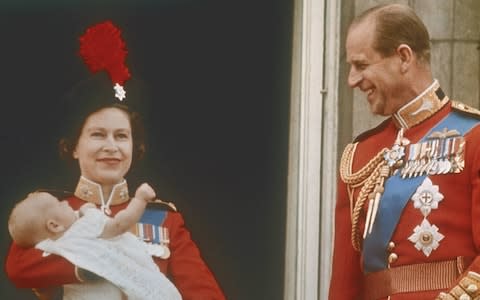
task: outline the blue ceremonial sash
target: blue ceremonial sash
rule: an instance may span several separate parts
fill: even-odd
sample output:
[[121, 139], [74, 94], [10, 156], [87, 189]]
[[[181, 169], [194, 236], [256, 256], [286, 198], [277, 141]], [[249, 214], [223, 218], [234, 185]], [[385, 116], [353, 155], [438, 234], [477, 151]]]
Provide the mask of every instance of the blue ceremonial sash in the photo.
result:
[[[388, 253], [387, 248], [394, 231], [397, 225], [403, 210], [411, 197], [418, 187], [428, 175], [419, 176], [411, 178], [401, 178], [400, 171], [385, 181], [384, 192], [380, 199], [378, 212], [371, 233], [364, 239], [362, 252], [363, 258], [364, 272], [368, 273], [378, 271], [387, 268], [387, 257]], [[452, 111], [443, 119], [438, 123], [424, 136], [420, 142], [425, 140], [433, 131], [440, 131], [445, 128], [457, 130], [462, 136], [479, 123], [479, 120], [458, 112]]]

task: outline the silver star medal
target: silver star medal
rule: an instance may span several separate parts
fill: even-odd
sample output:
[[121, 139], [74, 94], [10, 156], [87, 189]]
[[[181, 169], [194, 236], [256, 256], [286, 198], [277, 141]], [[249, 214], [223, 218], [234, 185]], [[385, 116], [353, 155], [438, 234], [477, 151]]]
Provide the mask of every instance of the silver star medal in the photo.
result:
[[428, 220], [424, 219], [421, 224], [422, 225], [417, 225], [414, 229], [414, 233], [408, 238], [414, 245], [416, 249], [423, 252], [425, 256], [429, 256], [433, 250], [435, 250], [439, 247], [439, 243], [445, 236], [438, 232], [438, 227], [429, 223]]
[[117, 98], [121, 101], [123, 101], [124, 98], [126, 98], [126, 92], [123, 87], [123, 86], [117, 83], [114, 85], [115, 97]]
[[420, 210], [424, 218], [421, 224], [416, 226], [414, 229], [414, 233], [407, 239], [414, 244], [416, 249], [423, 252], [425, 256], [429, 256], [433, 250], [435, 250], [439, 247], [439, 243], [445, 236], [438, 232], [439, 228], [436, 226], [431, 224], [426, 218], [430, 214], [432, 209], [437, 209], [439, 202], [443, 200], [444, 196], [439, 191], [439, 186], [434, 184], [427, 176], [417, 190], [410, 200], [414, 202], [414, 207]]
[[388, 167], [392, 167], [405, 156], [405, 147], [398, 144], [394, 144], [394, 146], [384, 154], [384, 158], [387, 163]]
[[438, 209], [438, 203], [443, 200], [444, 196], [439, 192], [439, 185], [433, 185], [431, 180], [427, 177], [417, 189], [415, 193], [411, 199], [414, 203], [414, 207], [420, 210], [423, 216], [426, 217], [429, 215], [432, 209]]

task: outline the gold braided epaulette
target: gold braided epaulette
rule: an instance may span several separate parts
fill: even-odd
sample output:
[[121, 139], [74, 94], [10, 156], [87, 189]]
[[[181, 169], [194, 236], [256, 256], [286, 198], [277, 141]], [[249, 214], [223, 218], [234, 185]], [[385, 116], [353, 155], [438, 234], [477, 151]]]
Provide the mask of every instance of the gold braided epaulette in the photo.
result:
[[473, 115], [476, 117], [480, 117], [480, 110], [460, 102], [451, 100], [451, 103], [452, 109], [469, 114], [469, 115]]

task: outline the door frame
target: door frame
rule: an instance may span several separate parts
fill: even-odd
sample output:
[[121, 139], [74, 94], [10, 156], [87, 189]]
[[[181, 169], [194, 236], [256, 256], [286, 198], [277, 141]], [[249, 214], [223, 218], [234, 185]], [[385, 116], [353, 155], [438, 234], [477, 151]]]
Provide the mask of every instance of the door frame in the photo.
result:
[[284, 299], [308, 300], [315, 299], [327, 299], [331, 268], [333, 237], [334, 204], [336, 196], [338, 126], [338, 96], [341, 1], [329, 0], [295, 0], [294, 5], [290, 119], [286, 233], [284, 291]]

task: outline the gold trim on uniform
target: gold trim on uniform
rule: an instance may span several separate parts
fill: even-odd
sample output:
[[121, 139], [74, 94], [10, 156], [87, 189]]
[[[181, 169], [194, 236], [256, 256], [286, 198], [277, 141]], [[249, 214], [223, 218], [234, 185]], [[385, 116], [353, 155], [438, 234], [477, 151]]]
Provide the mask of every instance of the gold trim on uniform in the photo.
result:
[[427, 89], [414, 99], [406, 104], [393, 114], [392, 118], [397, 127], [408, 129], [422, 122], [440, 110], [449, 100], [445, 95], [443, 99], [439, 99], [436, 91], [441, 87], [436, 79]]
[[453, 300], [476, 299], [480, 299], [480, 274], [475, 272], [469, 271], [466, 276], [463, 277], [458, 284], [451, 289], [448, 293], [441, 293], [437, 296], [436, 300]]
[[79, 198], [86, 201], [99, 205], [117, 205], [128, 201], [129, 199], [128, 186], [126, 180], [125, 180], [120, 183], [113, 186], [109, 199], [105, 202], [103, 198], [103, 193], [101, 185], [81, 176], [77, 185], [74, 195]]
[[[462, 257], [457, 257], [453, 259], [445, 261], [439, 261], [398, 266], [366, 274], [364, 277], [364, 299], [383, 299], [391, 296], [395, 299], [394, 295], [401, 293], [409, 293], [436, 290], [447, 290], [457, 282], [456, 280], [459, 276], [465, 270], [463, 266], [469, 259]], [[454, 298], [444, 298], [447, 299], [456, 299]]]

